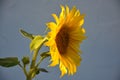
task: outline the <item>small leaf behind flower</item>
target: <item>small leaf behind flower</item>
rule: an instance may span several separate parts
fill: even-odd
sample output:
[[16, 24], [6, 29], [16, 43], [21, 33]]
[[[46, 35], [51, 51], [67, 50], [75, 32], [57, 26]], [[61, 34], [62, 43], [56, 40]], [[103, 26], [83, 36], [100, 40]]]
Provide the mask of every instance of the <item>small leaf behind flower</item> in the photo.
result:
[[32, 78], [33, 78], [41, 72], [49, 73], [48, 72], [46, 69], [42, 68], [36, 68], [35, 68], [33, 73], [32, 71]]
[[49, 51], [45, 52], [44, 52], [40, 54], [40, 56], [45, 58], [50, 56], [50, 55]]
[[15, 66], [19, 64], [18, 58], [16, 57], [8, 57], [6, 58], [0, 58], [0, 66], [5, 67], [11, 67]]
[[47, 73], [49, 72], [47, 70], [43, 68], [39, 68], [39, 71]]

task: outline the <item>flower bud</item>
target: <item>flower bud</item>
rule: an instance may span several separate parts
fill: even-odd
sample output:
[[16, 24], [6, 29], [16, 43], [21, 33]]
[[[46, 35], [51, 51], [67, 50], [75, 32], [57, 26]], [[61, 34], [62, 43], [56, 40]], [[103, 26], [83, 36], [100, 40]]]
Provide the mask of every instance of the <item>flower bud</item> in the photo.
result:
[[30, 60], [29, 62], [29, 57], [23, 57], [22, 60], [23, 64], [25, 65], [29, 64]]

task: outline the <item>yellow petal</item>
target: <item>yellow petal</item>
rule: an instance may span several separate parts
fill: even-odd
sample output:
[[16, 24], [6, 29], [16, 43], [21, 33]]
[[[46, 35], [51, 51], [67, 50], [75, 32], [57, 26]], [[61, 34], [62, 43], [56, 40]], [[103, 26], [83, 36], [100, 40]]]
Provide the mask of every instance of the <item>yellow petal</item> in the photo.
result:
[[59, 18], [60, 21], [64, 19], [65, 17], [65, 10], [64, 6], [61, 5], [60, 8], [61, 6], [61, 12]]
[[66, 15], [70, 14], [69, 13], [69, 8], [66, 4]]
[[52, 15], [58, 25], [59, 22], [59, 19], [57, 15], [56, 14], [52, 14]]
[[54, 22], [50, 22], [45, 24], [49, 27], [47, 28], [50, 28], [51, 30], [55, 30], [57, 26]]
[[82, 32], [85, 33], [86, 32], [84, 28], [82, 28]]
[[76, 9], [75, 5], [70, 12], [68, 16], [69, 16], [69, 20], [71, 17], [71, 20], [74, 15], [75, 15]]
[[66, 73], [67, 75], [67, 70], [63, 64], [62, 63], [61, 61], [60, 63], [60, 67], [59, 65], [61, 72], [61, 76], [59, 77], [63, 77]]

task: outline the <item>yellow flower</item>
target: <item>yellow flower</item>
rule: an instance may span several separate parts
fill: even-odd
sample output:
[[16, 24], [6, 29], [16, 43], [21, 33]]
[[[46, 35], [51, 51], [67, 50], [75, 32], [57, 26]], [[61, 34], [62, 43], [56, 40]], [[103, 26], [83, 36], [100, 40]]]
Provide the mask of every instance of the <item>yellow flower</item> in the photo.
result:
[[50, 48], [51, 60], [52, 64], [51, 62], [50, 66], [57, 66], [55, 65], [59, 64], [59, 67], [61, 71], [61, 77], [66, 74], [68, 73], [68, 75], [73, 75], [77, 70], [77, 66], [79, 66], [81, 61], [81, 55], [80, 57], [81, 49], [80, 51], [79, 47], [82, 41], [86, 38], [85, 34], [85, 30], [82, 26], [84, 22], [84, 15], [81, 15], [79, 10], [77, 10], [75, 6], [70, 10], [68, 6], [65, 7], [61, 5], [61, 12], [59, 16], [59, 18], [56, 14], [52, 14], [52, 15], [54, 18], [56, 22], [51, 22], [47, 23], [48, 29], [49, 27], [51, 31], [48, 33], [49, 39], [47, 43], [46, 41], [46, 45]]

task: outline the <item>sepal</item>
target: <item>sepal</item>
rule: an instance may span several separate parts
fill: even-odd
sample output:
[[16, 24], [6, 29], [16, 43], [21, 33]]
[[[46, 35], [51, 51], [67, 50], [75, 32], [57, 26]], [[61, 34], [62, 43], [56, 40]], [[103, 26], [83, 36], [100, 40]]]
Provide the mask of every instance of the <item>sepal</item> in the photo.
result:
[[39, 35], [37, 35], [37, 37], [36, 35], [32, 41], [31, 40], [30, 47], [31, 52], [32, 51], [37, 49], [42, 45], [43, 41], [43, 37]]

